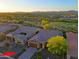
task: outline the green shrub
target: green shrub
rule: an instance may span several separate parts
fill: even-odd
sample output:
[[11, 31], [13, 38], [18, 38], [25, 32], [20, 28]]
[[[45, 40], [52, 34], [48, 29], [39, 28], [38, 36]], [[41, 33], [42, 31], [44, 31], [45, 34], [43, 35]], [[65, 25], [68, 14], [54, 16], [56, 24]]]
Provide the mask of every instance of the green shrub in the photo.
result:
[[47, 43], [48, 51], [51, 52], [53, 54], [59, 55], [63, 55], [67, 53], [67, 41], [63, 38], [65, 37], [59, 36], [55, 36], [57, 37], [53, 37], [48, 40], [48, 45]]
[[37, 59], [42, 59], [42, 53], [39, 51], [37, 54]]

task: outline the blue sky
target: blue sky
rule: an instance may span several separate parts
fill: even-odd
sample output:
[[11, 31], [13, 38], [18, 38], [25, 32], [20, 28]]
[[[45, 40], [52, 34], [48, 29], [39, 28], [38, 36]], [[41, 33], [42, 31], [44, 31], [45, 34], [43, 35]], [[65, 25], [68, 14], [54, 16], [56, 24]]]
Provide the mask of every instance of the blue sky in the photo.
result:
[[0, 0], [0, 12], [11, 12], [20, 11], [18, 12], [22, 11], [26, 12], [37, 11], [58, 11], [71, 10], [77, 10], [78, 5], [77, 7], [78, 2], [77, 4], [78, 1], [76, 0]]

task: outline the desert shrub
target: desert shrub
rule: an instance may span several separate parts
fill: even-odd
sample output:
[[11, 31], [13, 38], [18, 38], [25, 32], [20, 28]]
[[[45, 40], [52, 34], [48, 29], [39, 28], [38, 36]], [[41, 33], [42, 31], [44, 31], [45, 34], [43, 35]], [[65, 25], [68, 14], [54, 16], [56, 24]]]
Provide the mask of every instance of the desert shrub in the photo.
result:
[[60, 55], [62, 55], [67, 53], [67, 43], [66, 39], [63, 38], [65, 37], [60, 36], [56, 36], [51, 38], [48, 40], [47, 48], [48, 46], [48, 51], [53, 54]]

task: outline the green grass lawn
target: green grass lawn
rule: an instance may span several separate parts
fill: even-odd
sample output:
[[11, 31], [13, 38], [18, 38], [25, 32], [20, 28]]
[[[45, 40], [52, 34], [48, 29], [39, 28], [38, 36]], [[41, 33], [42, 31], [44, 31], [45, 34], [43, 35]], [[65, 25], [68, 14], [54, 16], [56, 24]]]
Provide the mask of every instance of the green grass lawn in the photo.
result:
[[69, 23], [71, 22], [52, 22], [52, 27], [55, 29], [67, 32], [71, 31], [72, 32], [77, 32], [78, 30], [78, 23], [73, 22]]

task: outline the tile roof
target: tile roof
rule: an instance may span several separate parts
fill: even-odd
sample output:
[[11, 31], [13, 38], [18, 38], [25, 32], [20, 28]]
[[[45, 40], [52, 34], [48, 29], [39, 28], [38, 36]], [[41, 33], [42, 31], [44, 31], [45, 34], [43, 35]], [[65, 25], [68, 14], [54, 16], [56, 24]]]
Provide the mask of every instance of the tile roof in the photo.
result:
[[[11, 34], [16, 38], [20, 40], [27, 40], [27, 38], [28, 38], [35, 34], [35, 33], [38, 28], [34, 27], [31, 27], [25, 26], [23, 27], [22, 27], [18, 29], [14, 32], [8, 34], [8, 35]], [[26, 33], [26, 35], [20, 34], [22, 33]]]
[[17, 27], [12, 24], [3, 24], [5, 25], [0, 25], [0, 32], [4, 32], [15, 29]]
[[47, 42], [47, 40], [51, 37], [59, 35], [59, 36], [63, 36], [62, 32], [60, 32], [56, 30], [47, 31], [45, 30], [41, 30], [39, 33], [30, 39], [31, 40], [37, 41], [41, 43], [43, 42]]
[[30, 47], [17, 59], [31, 59], [31, 58], [37, 51], [37, 49], [35, 48]]

